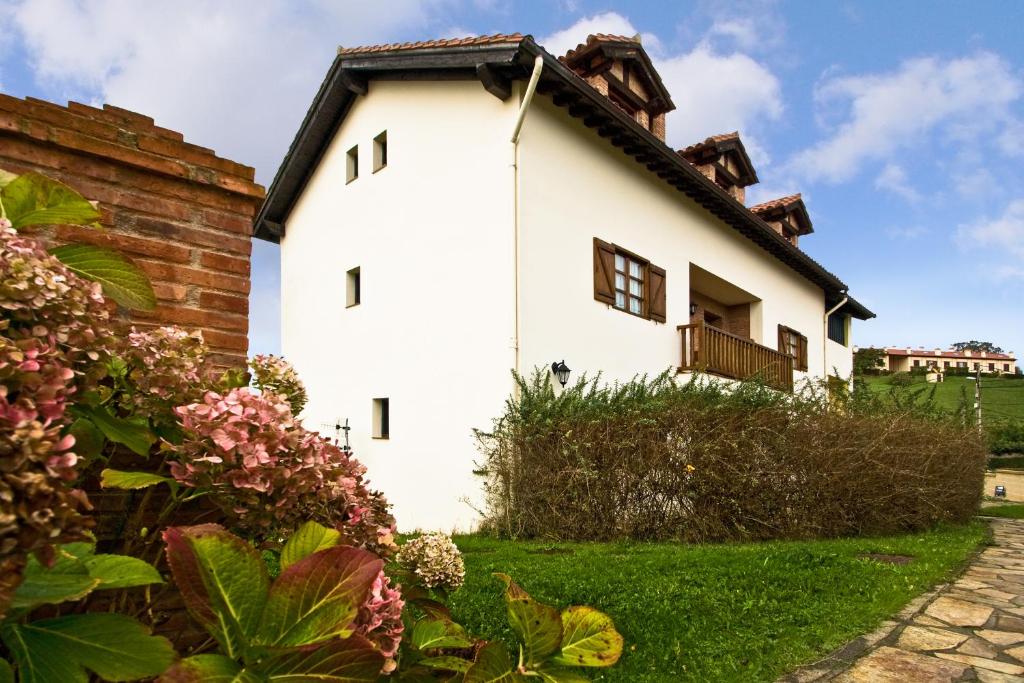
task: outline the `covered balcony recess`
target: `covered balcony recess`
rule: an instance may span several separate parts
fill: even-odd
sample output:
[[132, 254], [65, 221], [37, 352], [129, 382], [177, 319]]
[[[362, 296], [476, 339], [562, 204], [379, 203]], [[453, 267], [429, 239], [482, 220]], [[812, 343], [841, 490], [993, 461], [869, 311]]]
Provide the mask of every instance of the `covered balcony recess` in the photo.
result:
[[752, 336], [761, 332], [761, 299], [708, 271], [690, 264], [690, 320], [688, 324], [678, 326], [681, 336], [681, 361], [678, 372], [705, 372], [732, 379], [743, 380], [757, 378], [780, 390], [791, 391], [793, 386], [793, 357], [758, 343]]

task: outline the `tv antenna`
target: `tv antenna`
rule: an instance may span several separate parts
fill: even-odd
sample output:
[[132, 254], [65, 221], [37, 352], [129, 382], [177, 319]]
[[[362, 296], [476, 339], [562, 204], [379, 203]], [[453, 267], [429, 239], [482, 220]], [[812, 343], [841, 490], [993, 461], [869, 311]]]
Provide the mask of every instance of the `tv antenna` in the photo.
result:
[[[340, 417], [335, 420], [333, 424], [327, 423], [322, 424], [322, 427], [333, 428], [335, 433], [334, 440], [334, 444], [341, 447], [343, 451], [347, 452], [351, 451], [349, 439], [350, 426], [348, 418], [344, 418], [344, 423]], [[344, 446], [341, 445], [341, 435], [344, 431]]]

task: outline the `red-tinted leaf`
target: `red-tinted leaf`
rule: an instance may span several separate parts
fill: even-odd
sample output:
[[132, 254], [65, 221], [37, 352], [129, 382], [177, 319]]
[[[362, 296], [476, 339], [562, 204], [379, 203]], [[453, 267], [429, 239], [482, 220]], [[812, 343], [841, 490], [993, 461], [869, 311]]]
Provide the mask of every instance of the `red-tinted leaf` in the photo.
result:
[[217, 525], [169, 528], [164, 533], [169, 562], [177, 585], [190, 612], [220, 643], [225, 654], [233, 658], [239, 658], [257, 633], [268, 591], [269, 579], [265, 564], [257, 552], [240, 539]]
[[367, 551], [349, 547], [334, 547], [308, 556], [292, 565], [277, 578], [272, 587], [265, 608], [259, 641], [263, 645], [275, 647], [295, 647], [322, 642], [335, 637], [344, 637], [350, 634], [350, 626], [383, 565], [381, 560]]
[[356, 683], [377, 681], [385, 662], [385, 657], [361, 636], [353, 636], [344, 640], [336, 639], [315, 649], [294, 652], [272, 658], [259, 668], [259, 672], [265, 675], [266, 679], [274, 683], [302, 683], [310, 681], [323, 681], [327, 683]]

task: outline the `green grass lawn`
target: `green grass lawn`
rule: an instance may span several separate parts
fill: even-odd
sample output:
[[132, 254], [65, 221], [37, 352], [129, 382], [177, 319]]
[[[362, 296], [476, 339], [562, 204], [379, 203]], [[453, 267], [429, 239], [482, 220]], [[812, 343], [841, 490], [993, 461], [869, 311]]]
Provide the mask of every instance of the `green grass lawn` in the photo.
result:
[[994, 506], [986, 507], [982, 509], [980, 514], [987, 516], [1008, 518], [1015, 519], [1024, 519], [1024, 505], [996, 505]]
[[[982, 418], [997, 421], [1001, 419], [1024, 419], [1024, 381], [982, 376]], [[923, 375], [913, 377], [914, 384], [909, 387], [898, 387], [897, 392], [917, 391], [925, 387], [929, 393], [934, 386], [934, 402], [940, 408], [952, 411], [956, 411], [960, 404], [962, 392], [966, 392], [968, 405], [973, 407], [974, 393], [974, 377], [946, 376], [945, 382], [928, 385]], [[864, 378], [873, 390], [886, 393], [893, 389], [891, 382], [892, 376], [869, 376]]]
[[[504, 541], [474, 536], [455, 537], [466, 558], [466, 585], [450, 598], [454, 618], [476, 636], [511, 640], [499, 586], [491, 572], [506, 572], [536, 598], [553, 605], [587, 604], [609, 613], [626, 640], [626, 651], [616, 668], [596, 671], [595, 681], [769, 681], [799, 665], [813, 661], [860, 634], [868, 632], [918, 594], [952, 575], [986, 536], [986, 527], [981, 523], [900, 537], [801, 542], [692, 546], [668, 543], [557, 543]], [[909, 555], [915, 559], [904, 566], [857, 558], [865, 553]]]

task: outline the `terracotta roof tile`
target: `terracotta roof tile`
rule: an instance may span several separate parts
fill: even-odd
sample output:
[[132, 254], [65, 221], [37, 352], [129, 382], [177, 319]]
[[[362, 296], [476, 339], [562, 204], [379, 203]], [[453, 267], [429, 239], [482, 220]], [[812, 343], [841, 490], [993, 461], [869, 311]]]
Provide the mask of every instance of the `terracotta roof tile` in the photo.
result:
[[639, 45], [640, 41], [636, 37], [632, 37], [610, 34], [597, 33], [588, 35], [586, 41], [577, 45], [576, 48], [571, 49], [563, 56], [558, 59], [563, 62], [597, 43], [604, 42], [631, 42]]
[[345, 55], [366, 54], [449, 47], [462, 47], [476, 45], [484, 45], [520, 42], [524, 38], [523, 34], [516, 33], [448, 39], [440, 39], [424, 41], [353, 47], [338, 47], [338, 55]]
[[724, 142], [730, 140], [739, 140], [739, 135], [738, 131], [711, 136], [700, 142], [691, 145], [677, 152], [684, 156], [700, 151], [717, 143]]
[[884, 350], [887, 355], [896, 356], [909, 356], [927, 358], [951, 358], [974, 361], [1011, 360], [1015, 360], [1013, 356], [1009, 354], [999, 353], [987, 353], [984, 357], [978, 352], [974, 352], [969, 357], [962, 352], [948, 350], [940, 351], [937, 355], [934, 350], [922, 349], [912, 349], [908, 352], [907, 348], [885, 348]]
[[771, 211], [775, 209], [787, 207], [799, 201], [802, 201], [802, 196], [800, 192], [795, 194], [772, 200], [750, 207], [750, 211], [757, 213], [763, 213]]

